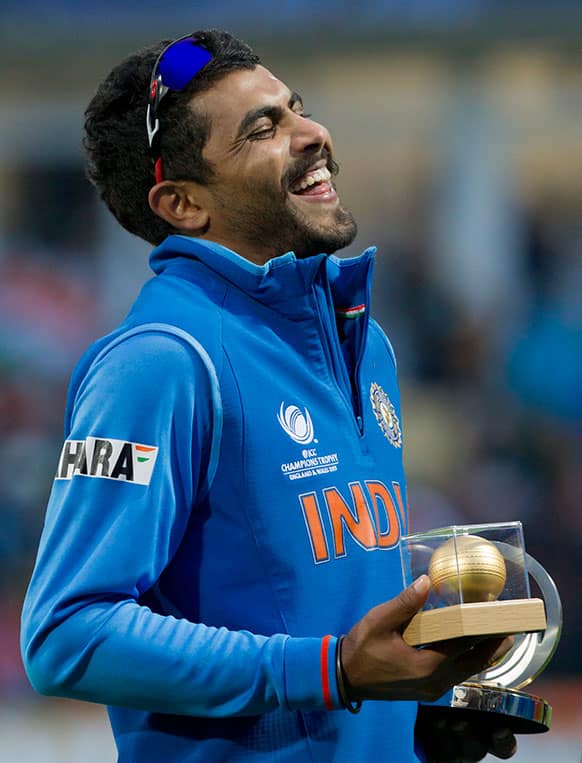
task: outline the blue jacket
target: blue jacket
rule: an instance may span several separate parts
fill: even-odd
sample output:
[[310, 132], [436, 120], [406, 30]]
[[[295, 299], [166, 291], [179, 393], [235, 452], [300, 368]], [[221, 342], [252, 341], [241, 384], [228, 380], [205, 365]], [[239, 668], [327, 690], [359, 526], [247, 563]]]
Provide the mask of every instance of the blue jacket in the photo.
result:
[[65, 436], [35, 568], [23, 611], [22, 650], [30, 681], [39, 691], [107, 704], [121, 763], [220, 761], [387, 761], [414, 762], [415, 702], [366, 702], [358, 716], [341, 709], [334, 669], [336, 640], [373, 606], [396, 595], [403, 587], [397, 543], [407, 524], [399, 398], [394, 357], [388, 341], [369, 313], [373, 249], [349, 261], [321, 255], [298, 261], [290, 252], [260, 267], [211, 242], [173, 235], [151, 254], [154, 273], [124, 323], [88, 351], [73, 374], [66, 413]]

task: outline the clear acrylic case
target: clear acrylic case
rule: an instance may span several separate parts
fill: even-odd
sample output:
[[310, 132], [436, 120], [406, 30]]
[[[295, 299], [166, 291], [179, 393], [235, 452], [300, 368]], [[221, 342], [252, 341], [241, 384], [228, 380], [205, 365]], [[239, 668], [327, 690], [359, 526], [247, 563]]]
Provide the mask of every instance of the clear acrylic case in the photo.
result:
[[515, 522], [474, 525], [457, 525], [402, 537], [400, 546], [403, 580], [405, 586], [410, 585], [419, 575], [426, 574], [431, 578], [431, 593], [423, 609], [428, 610], [460, 604], [493, 601], [521, 600], [530, 598], [530, 591], [522, 524]]

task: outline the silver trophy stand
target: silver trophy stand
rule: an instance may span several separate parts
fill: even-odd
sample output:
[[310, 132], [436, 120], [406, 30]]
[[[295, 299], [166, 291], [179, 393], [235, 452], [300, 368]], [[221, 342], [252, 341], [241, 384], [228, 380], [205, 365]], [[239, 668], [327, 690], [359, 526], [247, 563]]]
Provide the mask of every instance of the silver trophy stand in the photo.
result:
[[[479, 674], [469, 681], [456, 685], [435, 702], [422, 703], [424, 713], [430, 712], [430, 717], [460, 720], [475, 720], [478, 714], [482, 723], [498, 726], [508, 726], [513, 733], [540, 733], [550, 730], [552, 710], [550, 705], [540, 697], [521, 691], [543, 671], [553, 656], [560, 638], [562, 626], [562, 605], [556, 585], [544, 567], [529, 554], [525, 554], [529, 574], [539, 587], [545, 605], [547, 626], [544, 632], [523, 634], [516, 636], [515, 644], [500, 662]], [[503, 546], [505, 555], [511, 557], [512, 549], [505, 544], [496, 543]]]

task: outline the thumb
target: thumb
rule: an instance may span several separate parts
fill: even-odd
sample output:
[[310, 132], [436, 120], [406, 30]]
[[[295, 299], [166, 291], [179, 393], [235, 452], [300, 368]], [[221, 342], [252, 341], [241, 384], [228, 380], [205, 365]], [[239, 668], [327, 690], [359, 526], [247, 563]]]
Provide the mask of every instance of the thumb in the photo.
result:
[[414, 581], [411, 585], [404, 589], [394, 601], [398, 603], [398, 608], [404, 618], [411, 618], [423, 606], [427, 599], [431, 588], [431, 582], [428, 575], [423, 574]]
[[395, 629], [409, 621], [421, 608], [424, 604], [430, 591], [431, 585], [430, 578], [426, 575], [422, 575], [406, 588], [396, 597], [376, 607], [376, 617], [378, 624]]

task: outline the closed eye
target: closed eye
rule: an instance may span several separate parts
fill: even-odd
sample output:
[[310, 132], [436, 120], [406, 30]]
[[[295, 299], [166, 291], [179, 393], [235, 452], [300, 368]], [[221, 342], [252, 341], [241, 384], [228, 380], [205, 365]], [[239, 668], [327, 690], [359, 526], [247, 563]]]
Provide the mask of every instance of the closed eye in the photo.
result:
[[275, 124], [270, 126], [263, 128], [252, 133], [248, 136], [250, 140], [257, 140], [264, 139], [270, 137], [275, 134], [276, 128]]
[[[255, 131], [247, 137], [251, 140], [259, 140], [269, 138], [275, 134], [277, 125], [273, 124], [270, 126], [266, 126], [260, 129]], [[303, 113], [297, 111], [296, 114], [301, 117], [309, 120], [312, 116], [311, 112], [309, 114]]]
[[[276, 131], [276, 126], [283, 118], [284, 112], [281, 106], [277, 105], [266, 105], [257, 108], [246, 113], [239, 126], [233, 144], [236, 145], [245, 140], [254, 140], [265, 139], [274, 135]], [[298, 93], [293, 92], [290, 96], [287, 107], [291, 109], [297, 114], [305, 118], [310, 118], [312, 114], [304, 114], [299, 110], [303, 110], [303, 103], [301, 98]], [[260, 120], [265, 118], [271, 121], [271, 125], [267, 127], [263, 126], [249, 133]]]

